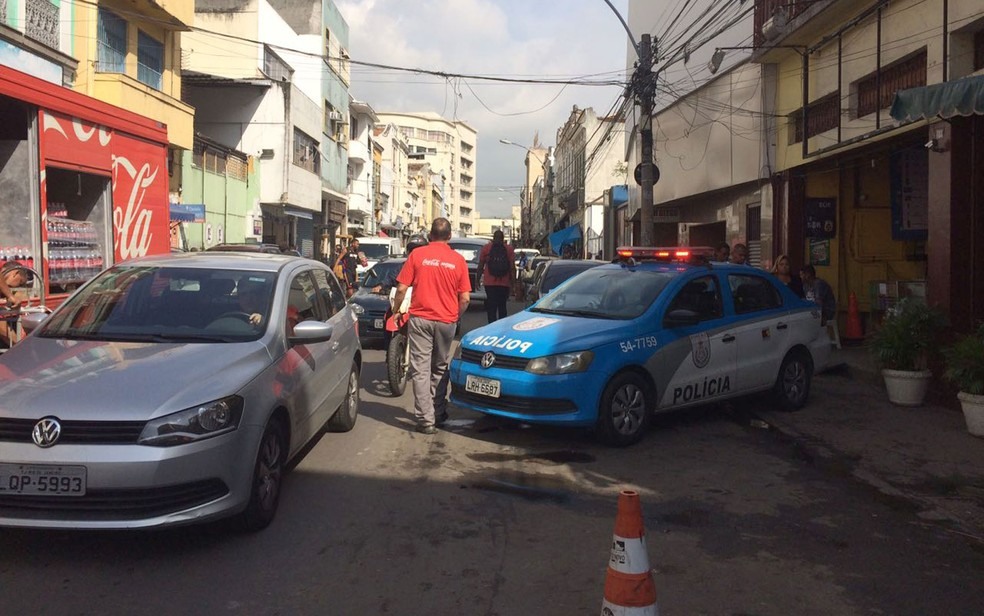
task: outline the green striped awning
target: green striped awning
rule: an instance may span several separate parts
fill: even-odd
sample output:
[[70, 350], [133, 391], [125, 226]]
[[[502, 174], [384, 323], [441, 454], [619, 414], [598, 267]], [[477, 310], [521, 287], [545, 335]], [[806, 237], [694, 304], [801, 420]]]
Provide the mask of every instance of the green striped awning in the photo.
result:
[[897, 91], [890, 113], [893, 119], [900, 122], [909, 122], [924, 119], [941, 118], [945, 119], [957, 116], [984, 115], [984, 74], [933, 85]]

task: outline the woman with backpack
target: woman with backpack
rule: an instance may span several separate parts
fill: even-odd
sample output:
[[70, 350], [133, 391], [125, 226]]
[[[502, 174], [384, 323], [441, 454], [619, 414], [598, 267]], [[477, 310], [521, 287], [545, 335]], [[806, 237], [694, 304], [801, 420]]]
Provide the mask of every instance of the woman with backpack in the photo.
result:
[[504, 243], [504, 232], [500, 229], [493, 232], [493, 240], [482, 248], [480, 254], [477, 275], [486, 291], [487, 297], [485, 304], [489, 324], [507, 315], [507, 301], [516, 278], [514, 249]]

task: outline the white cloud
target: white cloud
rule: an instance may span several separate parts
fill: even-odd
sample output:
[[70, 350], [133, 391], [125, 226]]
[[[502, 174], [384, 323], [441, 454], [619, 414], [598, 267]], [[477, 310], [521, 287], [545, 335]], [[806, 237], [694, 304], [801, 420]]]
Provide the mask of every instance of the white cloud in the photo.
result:
[[[603, 0], [416, 0], [337, 0], [337, 5], [350, 27], [349, 50], [353, 60], [463, 74], [505, 76], [524, 79], [562, 78], [605, 73], [617, 80], [626, 64], [626, 35], [618, 20]], [[438, 77], [353, 66], [351, 90], [356, 98], [366, 101], [378, 111], [434, 111], [447, 118], [466, 121], [479, 132], [478, 149], [477, 201], [481, 217], [506, 216], [517, 198], [512, 193], [496, 191], [497, 187], [515, 191], [523, 182], [523, 151], [497, 142], [501, 137], [530, 146], [537, 131], [543, 144], [554, 145], [556, 131], [566, 120], [574, 104], [605, 113], [620, 94], [621, 88], [493, 83], [471, 79], [446, 81]], [[624, 17], [627, 0], [616, 0], [615, 5]]]

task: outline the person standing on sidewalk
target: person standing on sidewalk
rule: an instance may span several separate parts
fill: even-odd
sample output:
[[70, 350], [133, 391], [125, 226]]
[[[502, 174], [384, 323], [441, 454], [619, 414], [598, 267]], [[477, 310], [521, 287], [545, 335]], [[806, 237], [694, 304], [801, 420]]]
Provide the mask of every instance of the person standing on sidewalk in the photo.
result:
[[467, 264], [463, 257], [447, 245], [451, 235], [451, 224], [445, 217], [433, 220], [428, 244], [417, 248], [410, 253], [397, 278], [397, 287], [393, 306], [401, 307], [409, 287], [413, 287], [409, 310], [408, 335], [410, 351], [409, 379], [412, 387], [417, 432], [434, 435], [437, 426], [447, 420], [446, 375], [457, 323], [469, 304], [471, 289]]
[[825, 326], [829, 322], [836, 317], [836, 300], [831, 286], [825, 281], [817, 277], [815, 267], [809, 264], [803, 266], [800, 271], [805, 300], [815, 302], [821, 309], [821, 326]]
[[515, 281], [515, 256], [513, 247], [505, 244], [503, 230], [497, 229], [493, 234], [493, 241], [482, 247], [479, 258], [478, 271], [478, 276], [483, 282], [487, 296], [485, 304], [489, 324], [507, 316], [507, 302]]

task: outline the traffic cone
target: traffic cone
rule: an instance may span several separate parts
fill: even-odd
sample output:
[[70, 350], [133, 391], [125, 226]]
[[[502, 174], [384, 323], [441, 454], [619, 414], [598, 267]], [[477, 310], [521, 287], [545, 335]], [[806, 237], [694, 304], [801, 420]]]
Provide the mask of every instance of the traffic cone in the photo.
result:
[[846, 340], [861, 340], [864, 336], [861, 323], [856, 293], [852, 290], [849, 295], [848, 304], [848, 308], [846, 326], [843, 338]]
[[606, 576], [601, 616], [658, 616], [655, 584], [649, 564], [638, 492], [625, 490], [620, 493], [616, 520], [610, 557]]

